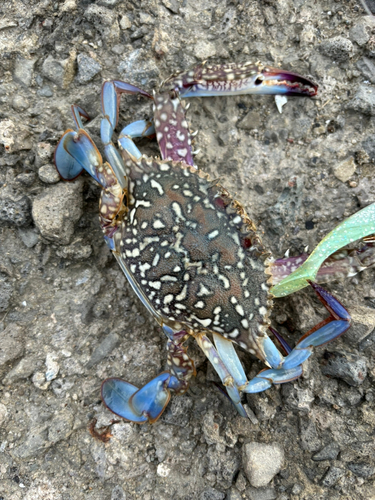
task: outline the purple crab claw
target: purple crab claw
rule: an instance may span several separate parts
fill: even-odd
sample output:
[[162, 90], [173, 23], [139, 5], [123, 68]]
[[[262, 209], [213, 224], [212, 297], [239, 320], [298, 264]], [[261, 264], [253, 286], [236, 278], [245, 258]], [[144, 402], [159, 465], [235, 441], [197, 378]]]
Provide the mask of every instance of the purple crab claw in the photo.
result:
[[177, 90], [183, 98], [198, 96], [211, 96], [230, 95], [251, 94], [301, 96], [314, 97], [317, 93], [318, 86], [310, 80], [298, 74], [281, 69], [265, 66], [258, 63], [249, 62], [244, 64], [205, 65], [204, 63], [187, 72], [174, 75], [164, 82], [161, 90]]

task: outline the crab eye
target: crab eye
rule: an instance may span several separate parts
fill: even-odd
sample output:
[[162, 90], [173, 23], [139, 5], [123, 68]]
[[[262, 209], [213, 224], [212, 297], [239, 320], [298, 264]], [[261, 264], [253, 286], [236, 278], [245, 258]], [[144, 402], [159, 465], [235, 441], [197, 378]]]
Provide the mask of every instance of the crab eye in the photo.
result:
[[264, 76], [261, 74], [259, 75], [258, 75], [254, 83], [257, 86], [261, 84], [264, 80]]

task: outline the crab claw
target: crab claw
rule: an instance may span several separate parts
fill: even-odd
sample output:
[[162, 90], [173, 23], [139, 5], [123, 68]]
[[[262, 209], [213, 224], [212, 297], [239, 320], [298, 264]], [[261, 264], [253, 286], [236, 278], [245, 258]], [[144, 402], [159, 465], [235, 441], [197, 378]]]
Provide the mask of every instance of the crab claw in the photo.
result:
[[198, 96], [211, 96], [253, 94], [263, 94], [314, 97], [317, 93], [318, 86], [310, 80], [298, 74], [281, 69], [265, 66], [258, 63], [248, 62], [244, 64], [207, 65], [204, 63], [199, 65], [187, 72], [174, 75], [164, 82], [162, 90], [177, 90], [183, 98]]

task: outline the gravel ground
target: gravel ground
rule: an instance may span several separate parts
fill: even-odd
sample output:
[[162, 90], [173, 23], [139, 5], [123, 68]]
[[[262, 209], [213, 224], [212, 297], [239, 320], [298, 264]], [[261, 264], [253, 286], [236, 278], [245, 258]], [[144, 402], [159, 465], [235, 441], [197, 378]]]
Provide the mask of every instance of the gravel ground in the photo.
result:
[[[168, 500], [375, 499], [374, 388], [375, 297], [374, 270], [328, 287], [351, 311], [354, 325], [340, 340], [316, 350], [299, 380], [246, 398], [252, 419], [242, 419], [213, 384], [217, 377], [192, 342], [190, 352], [196, 361], [197, 375], [185, 396], [173, 398], [167, 410], [154, 426], [117, 422], [101, 404], [98, 392], [103, 378], [118, 375], [140, 386], [163, 369], [165, 362], [164, 338], [126, 282], [105, 245], [97, 222], [99, 187], [86, 174], [72, 183], [60, 182], [52, 162], [53, 151], [64, 130], [72, 126], [69, 104], [78, 103], [95, 118], [87, 128], [96, 139], [100, 122], [100, 90], [103, 79], [125, 79], [150, 91], [172, 73], [208, 58], [221, 62], [257, 59], [311, 76], [320, 86], [317, 99], [290, 99], [280, 115], [272, 97], [207, 98], [192, 100], [188, 117], [193, 129], [200, 128], [195, 147], [202, 148], [196, 162], [235, 193], [264, 233], [264, 239], [276, 257], [289, 248], [292, 256], [316, 245], [338, 222], [374, 200], [375, 23], [355, 0], [232, 0], [143, 0], [139, 2], [120, 0], [3, 0], [0, 5], [0, 227], [0, 499], [5, 500]], [[275, 303], [272, 322], [291, 343], [327, 315], [309, 289]], [[122, 125], [149, 115], [149, 103], [134, 97], [123, 98], [120, 119]], [[258, 361], [240, 352], [249, 378], [262, 368]], [[144, 140], [138, 146], [148, 154], [158, 154], [154, 143]], [[94, 434], [98, 431], [111, 438], [105, 444]]]

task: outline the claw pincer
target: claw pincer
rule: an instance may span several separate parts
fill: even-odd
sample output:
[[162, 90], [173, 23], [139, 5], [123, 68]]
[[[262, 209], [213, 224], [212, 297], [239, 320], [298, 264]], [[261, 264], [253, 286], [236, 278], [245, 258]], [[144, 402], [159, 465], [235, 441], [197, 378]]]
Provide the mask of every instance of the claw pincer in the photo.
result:
[[[160, 417], [169, 401], [171, 393], [182, 394], [187, 390], [190, 378], [195, 374], [195, 367], [183, 344], [189, 337], [193, 337], [212, 364], [239, 414], [246, 417], [240, 394], [258, 392], [299, 377], [302, 372], [302, 364], [310, 355], [313, 348], [335, 339], [349, 327], [350, 316], [344, 307], [318, 284], [310, 283], [321, 301], [330, 313], [330, 317], [312, 329], [291, 349], [277, 332], [272, 330], [287, 354], [284, 358], [268, 336], [273, 295], [269, 289], [272, 283], [272, 267], [281, 274], [292, 267], [289, 261], [278, 267], [264, 247], [255, 226], [240, 203], [232, 198], [226, 189], [199, 169], [194, 163], [192, 145], [194, 134], [190, 133], [181, 99], [196, 96], [252, 94], [282, 94], [313, 97], [318, 87], [309, 80], [294, 73], [257, 64], [248, 63], [220, 65], [201, 64], [189, 71], [170, 77], [154, 96], [128, 83], [119, 81], [105, 82], [102, 89], [102, 107], [101, 138], [104, 148], [106, 162], [83, 127], [82, 119], [89, 120], [87, 113], [77, 105], [71, 108], [78, 131], [67, 130], [55, 150], [55, 162], [62, 179], [73, 180], [84, 168], [102, 187], [99, 208], [99, 220], [107, 243], [134, 291], [167, 336], [167, 369], [140, 389], [121, 379], [114, 377], [103, 381], [101, 393], [104, 404], [114, 413], [135, 423], [154, 422]], [[140, 95], [153, 100], [153, 119], [139, 120], [126, 126], [118, 136], [120, 154], [111, 141], [118, 122], [120, 97], [123, 93]], [[249, 381], [234, 348], [234, 343], [261, 359], [269, 368]], [[133, 141], [140, 137], [150, 137], [156, 135], [162, 160], [144, 157]]]

